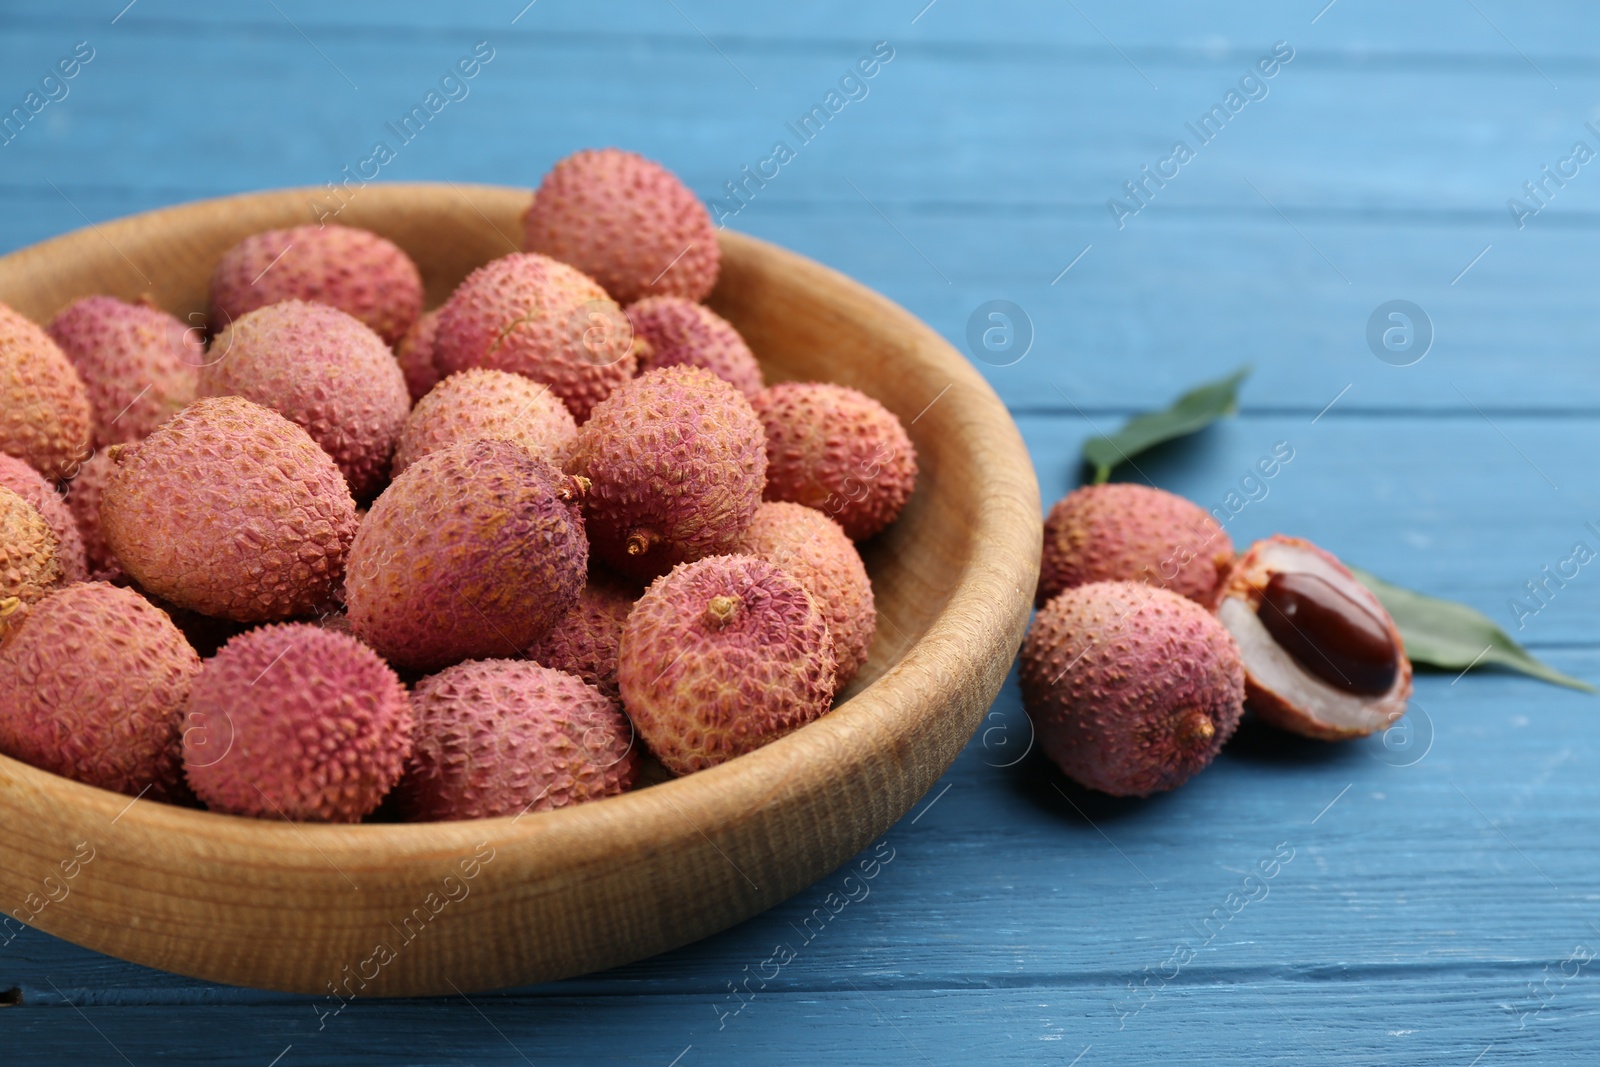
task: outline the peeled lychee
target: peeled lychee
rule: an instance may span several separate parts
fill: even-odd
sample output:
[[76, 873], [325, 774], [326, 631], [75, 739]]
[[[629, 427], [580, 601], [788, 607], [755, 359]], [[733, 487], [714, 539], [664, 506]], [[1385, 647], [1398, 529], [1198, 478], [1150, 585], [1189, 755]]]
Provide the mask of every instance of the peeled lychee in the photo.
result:
[[227, 250], [216, 265], [211, 276], [211, 328], [217, 333], [252, 310], [289, 300], [310, 301], [334, 307], [365, 323], [390, 345], [396, 344], [421, 313], [423, 290], [420, 274], [414, 262], [395, 243], [368, 231], [345, 226], [311, 224], [253, 234]]
[[380, 337], [358, 320], [332, 306], [293, 300], [254, 310], [238, 318], [214, 339], [209, 363], [200, 373], [200, 392], [207, 396], [241, 396], [278, 412], [304, 428], [337, 463], [357, 500], [366, 500], [379, 491], [387, 475], [390, 457], [411, 405], [403, 374]]
[[237, 396], [199, 399], [139, 443], [113, 446], [109, 453], [114, 466], [103, 492], [100, 513], [104, 538], [124, 570], [147, 591], [181, 607], [242, 622], [275, 620], [311, 613], [328, 601], [341, 579], [356, 526], [355, 506], [345, 480], [331, 458], [298, 426], [277, 413]]
[[519, 375], [497, 370], [474, 369], [451, 375], [420, 400], [405, 421], [394, 452], [392, 468], [396, 477], [420, 457], [441, 449], [481, 439], [509, 440], [558, 466], [563, 464], [578, 431], [570, 410], [544, 385]]
[[1237, 562], [1223, 588], [1217, 616], [1238, 641], [1246, 672], [1248, 700], [1251, 710], [1275, 726], [1311, 737], [1333, 740], [1363, 736], [1389, 727], [1404, 714], [1412, 688], [1412, 670], [1398, 629], [1380, 601], [1333, 556], [1306, 540], [1277, 536], [1255, 543]]
[[42, 328], [0, 302], [0, 452], [21, 458], [48, 478], [64, 478], [89, 455], [92, 419], [86, 386], [68, 358]]
[[754, 407], [765, 429], [769, 464], [765, 494], [767, 500], [795, 502], [822, 511], [838, 523], [854, 541], [869, 538], [893, 522], [912, 493], [917, 473], [915, 450], [900, 421], [877, 401], [854, 389], [830, 383], [788, 383], [771, 386], [755, 398]]
[[64, 570], [58, 554], [59, 541], [40, 512], [14, 491], [0, 486], [0, 636], [19, 621], [18, 611], [44, 597], [46, 593], [64, 581]]
[[425, 455], [391, 483], [362, 522], [351, 552], [345, 591], [351, 629], [393, 663], [418, 670], [433, 670], [470, 658], [515, 657], [546, 632], [573, 604], [585, 580], [588, 550], [577, 500], [583, 486], [511, 441], [481, 440]]
[[618, 651], [623, 627], [640, 593], [633, 585], [592, 569], [588, 580], [571, 609], [558, 620], [547, 633], [527, 650], [528, 657], [539, 664], [577, 676], [615, 702], [621, 699], [617, 681]]
[[715, 229], [704, 205], [671, 171], [634, 153], [609, 148], [579, 151], [557, 162], [546, 175], [524, 217], [524, 248], [569, 263], [597, 280], [617, 301], [627, 304], [649, 295], [673, 295], [699, 301], [711, 292], [717, 279], [721, 259]]
[[99, 446], [141, 439], [196, 397], [198, 367], [207, 360], [202, 334], [149, 302], [130, 304], [109, 296], [91, 296], [73, 302], [55, 315], [47, 330], [79, 372], [85, 384], [93, 418], [93, 441]]
[[40, 768], [100, 788], [157, 800], [188, 800], [182, 772], [181, 722], [184, 704], [202, 661], [166, 615], [134, 591], [96, 582], [68, 585], [34, 605], [0, 648], [0, 751]]
[[678, 564], [733, 550], [759, 505], [767, 464], [762, 428], [746, 398], [728, 383], [697, 367], [671, 367], [651, 371], [626, 383], [596, 409], [579, 431], [566, 470], [592, 482], [583, 505], [594, 552], [608, 566], [632, 578], [649, 579]]
[[752, 400], [765, 388], [761, 369], [745, 341], [730, 323], [703, 305], [682, 297], [658, 296], [644, 298], [629, 306], [626, 311], [636, 334], [648, 343], [652, 350], [646, 368], [682, 365], [697, 366], [710, 371], [732, 384]]
[[1085, 786], [1118, 796], [1142, 796], [1175, 788], [1207, 766], [1235, 730], [1242, 712], [1246, 684], [1238, 647], [1224, 626], [1195, 602], [1164, 589], [1130, 582], [1095, 582], [1068, 589], [1047, 603], [1035, 618], [1022, 648], [1020, 676], [1023, 700], [1042, 750], [1071, 778]]
[[1234, 559], [1234, 545], [1209, 512], [1188, 500], [1164, 490], [1130, 483], [1112, 483], [1079, 487], [1055, 504], [1045, 521], [1043, 556], [1036, 603], [1042, 605], [1064, 589], [1096, 581], [1135, 581], [1168, 589], [1212, 608]]
[[35, 508], [49, 525], [57, 540], [57, 553], [63, 569], [64, 580], [70, 582], [84, 581], [88, 576], [88, 566], [84, 543], [74, 516], [66, 501], [45, 478], [23, 461], [8, 455], [0, 454], [0, 486], [15, 492]]
[[434, 365], [441, 376], [476, 367], [509, 371], [545, 384], [568, 406], [579, 422], [621, 382], [631, 379], [637, 366], [632, 329], [625, 314], [595, 281], [568, 265], [542, 255], [516, 254], [499, 258], [471, 272], [442, 307], [434, 339]]
[[264, 818], [339, 823], [355, 822], [375, 810], [400, 777], [412, 745], [413, 717], [406, 689], [394, 672], [370, 649], [352, 637], [304, 622], [259, 627], [237, 636], [204, 664], [189, 693], [183, 725], [183, 759], [187, 778], [196, 795], [213, 811]]
[[828, 621], [837, 660], [836, 683], [840, 690], [853, 679], [867, 658], [876, 627], [877, 616], [871, 582], [857, 549], [836, 522], [814, 509], [786, 502], [765, 502], [761, 504], [736, 551], [753, 556], [779, 567], [802, 584], [816, 601]]
[[440, 376], [434, 362], [434, 347], [440, 309], [434, 309], [421, 315], [399, 342], [395, 350], [395, 356], [405, 378], [413, 402], [421, 399], [438, 383]]
[[613, 702], [576, 677], [529, 662], [503, 659], [468, 661], [421, 680], [411, 694], [416, 720], [414, 748], [393, 801], [402, 819], [414, 822], [486, 818], [549, 810], [624, 792], [636, 781], [641, 763], [630, 722]]
[[718, 556], [679, 566], [652, 584], [627, 619], [619, 651], [619, 684], [627, 712], [647, 745], [673, 774], [684, 775], [742, 755], [800, 728], [828, 711], [836, 688], [833, 643], [823, 612], [799, 582], [771, 564], [747, 556]]

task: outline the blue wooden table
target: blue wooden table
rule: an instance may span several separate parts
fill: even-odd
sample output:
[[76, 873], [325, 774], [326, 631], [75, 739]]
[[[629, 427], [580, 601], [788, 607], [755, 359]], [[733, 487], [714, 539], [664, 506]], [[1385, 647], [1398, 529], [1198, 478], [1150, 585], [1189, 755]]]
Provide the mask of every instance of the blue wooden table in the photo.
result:
[[[1303, 535], [1396, 582], [1477, 606], [1560, 670], [1600, 680], [1600, 564], [1528, 596], [1599, 522], [1600, 315], [1593, 270], [1600, 233], [1600, 15], [1579, 0], [1181, 2], [907, 0], [776, 5], [710, 0], [329, 3], [76, 0], [0, 11], [0, 113], [40, 92], [38, 113], [0, 134], [0, 250], [157, 205], [251, 189], [343, 181], [384, 140], [397, 149], [377, 179], [535, 183], [553, 160], [579, 147], [617, 143], [666, 162], [737, 228], [799, 250], [886, 292], [968, 351], [1017, 416], [1048, 502], [1077, 484], [1082, 439], [1247, 361], [1254, 365], [1239, 417], [1123, 471], [1235, 513], [1227, 526], [1237, 544], [1279, 531]], [[798, 929], [844, 872], [747, 924], [669, 955], [578, 980], [449, 1000], [356, 1003], [323, 1019], [313, 999], [212, 985], [117, 962], [29, 930], [0, 947], [0, 1063], [269, 1064], [706, 1063], [1384, 1063], [1409, 1064], [1596, 1063], [1600, 1023], [1600, 700], [1504, 673], [1422, 674], [1406, 732], [1333, 746], [1246, 726], [1208, 771], [1176, 794], [1117, 801], [1072, 788], [1032, 753], [1014, 682], [954, 768], [875, 849], [893, 860], [809, 941]], [[1412, 347], [1369, 344], [1369, 321], [1393, 299], [1414, 303]], [[997, 299], [1017, 306], [1017, 342], [991, 350], [967, 338]], [[493, 57], [468, 84], [440, 88], [441, 75], [482, 41]], [[446, 103], [403, 144], [389, 130], [433, 89]], [[1240, 482], [1281, 441], [1294, 458], [1263, 490]], [[781, 141], [791, 150], [764, 184], [750, 181]], [[764, 963], [782, 943], [798, 953], [775, 977]], [[77, 51], [74, 77], [40, 84]], [[873, 78], [847, 76], [877, 50]]]

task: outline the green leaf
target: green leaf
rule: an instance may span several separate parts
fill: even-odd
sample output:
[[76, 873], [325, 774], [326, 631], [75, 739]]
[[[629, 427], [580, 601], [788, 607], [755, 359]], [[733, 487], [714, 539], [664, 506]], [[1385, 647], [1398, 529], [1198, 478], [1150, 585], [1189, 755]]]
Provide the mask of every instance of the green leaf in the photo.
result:
[[1199, 386], [1185, 393], [1166, 410], [1135, 416], [1110, 436], [1095, 436], [1084, 444], [1084, 460], [1095, 468], [1094, 485], [1108, 481], [1113, 468], [1156, 445], [1203, 429], [1219, 418], [1236, 413], [1238, 387], [1251, 371], [1251, 366], [1245, 365], [1228, 377]]
[[1460, 671], [1479, 666], [1495, 664], [1554, 684], [1592, 693], [1597, 691], [1594, 685], [1564, 674], [1540, 662], [1483, 614], [1465, 605], [1423, 595], [1385, 582], [1360, 568], [1350, 568], [1357, 578], [1376, 595], [1400, 629], [1408, 657], [1415, 663]]

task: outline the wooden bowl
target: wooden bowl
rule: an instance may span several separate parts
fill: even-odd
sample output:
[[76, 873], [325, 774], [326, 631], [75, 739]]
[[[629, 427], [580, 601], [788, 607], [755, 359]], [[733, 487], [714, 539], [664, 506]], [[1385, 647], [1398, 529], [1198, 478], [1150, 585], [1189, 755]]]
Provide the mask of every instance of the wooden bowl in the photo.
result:
[[[710, 303], [745, 334], [770, 379], [824, 379], [863, 389], [897, 413], [914, 438], [922, 473], [902, 518], [865, 549], [881, 619], [870, 661], [835, 711], [791, 736], [714, 769], [587, 805], [513, 818], [437, 824], [329, 826], [254, 820], [135, 801], [0, 758], [0, 905], [8, 916], [97, 951], [202, 979], [334, 997], [447, 994], [571, 976], [647, 957], [722, 930], [783, 900], [834, 870], [898, 820], [954, 760], [997, 694], [1021, 640], [1037, 580], [1041, 536], [1038, 488], [1026, 449], [1000, 400], [957, 352], [909, 313], [830, 269], [747, 236], [722, 233], [722, 277]], [[340, 205], [323, 189], [250, 194], [170, 208], [88, 228], [0, 258], [0, 299], [41, 323], [77, 297], [106, 292], [130, 300], [145, 294], [180, 317], [204, 310], [210, 268], [227, 247], [251, 232], [312, 221], [312, 204]], [[472, 268], [516, 249], [525, 189], [420, 184], [362, 186], [335, 219], [396, 240], [421, 266], [430, 304], [440, 303]]]

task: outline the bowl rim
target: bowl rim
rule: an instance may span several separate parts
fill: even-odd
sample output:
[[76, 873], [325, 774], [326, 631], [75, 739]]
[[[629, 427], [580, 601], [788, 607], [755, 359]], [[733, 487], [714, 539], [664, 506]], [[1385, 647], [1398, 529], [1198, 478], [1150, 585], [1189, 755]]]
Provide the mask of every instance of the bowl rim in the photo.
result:
[[[590, 961], [602, 967], [665, 950], [728, 926], [777, 903], [846, 860], [905, 813], [947, 767], [974, 732], [1008, 672], [1031, 609], [1039, 559], [1039, 491], [1026, 448], [1004, 405], [976, 369], [929, 327], [888, 299], [818, 262], [752, 237], [725, 230], [718, 234], [725, 261], [761, 259], [796, 280], [851, 299], [905, 332], [917, 358], [949, 375], [940, 418], [972, 448], [983, 475], [970, 509], [972, 551], [926, 631], [878, 676], [827, 715], [786, 737], [717, 767], [598, 801], [524, 816], [444, 823], [331, 825], [280, 823], [149, 803], [74, 782], [0, 755], [0, 823], [18, 829], [0, 848], [0, 875], [0, 904], [30, 892], [69, 839], [111, 833], [126, 844], [101, 849], [109, 869], [148, 880], [162, 873], [182, 883], [215, 921], [226, 921], [228, 905], [200, 890], [205, 878], [232, 863], [255, 870], [266, 894], [291, 894], [406, 866], [436, 875], [451, 858], [473, 854], [488, 840], [497, 868], [490, 898], [523, 905], [541, 892], [599, 884], [597, 840], [642, 856], [677, 854], [705, 877], [707, 893], [725, 895], [729, 904], [711, 926], [674, 920], [675, 934], [648, 940], [643, 952], [604, 953]], [[28, 923], [83, 946], [200, 978], [319, 993], [327, 970], [208, 956], [203, 946], [186, 946], [181, 913], [167, 907], [136, 913], [138, 936], [118, 932], [119, 885], [94, 873], [83, 909], [45, 908]], [[91, 254], [93, 244], [142, 247], [154, 230], [224, 218], [280, 214], [323, 191], [302, 187], [194, 201], [88, 226], [0, 257], [0, 298], [62, 258]], [[774, 808], [817, 815], [829, 789], [859, 809], [826, 830], [836, 861], [799, 882], [761, 861], [783, 845], [750, 828], [752, 818]], [[371, 991], [388, 996], [462, 992], [575, 973], [571, 966], [532, 967], [525, 945], [514, 964], [489, 970], [486, 983], [456, 974], [445, 987], [434, 956], [409, 972], [381, 975]], [[527, 198], [529, 190], [453, 183], [374, 183], [362, 189], [363, 209], [348, 224], [426, 197], [461, 197], [491, 226], [479, 203], [503, 209], [507, 195]], [[158, 844], [161, 871], [140, 850]], [[886, 788], [865, 789], [860, 782], [875, 774]], [[515, 871], [544, 878], [544, 887], [518, 879]], [[716, 871], [716, 856], [737, 872]]]

